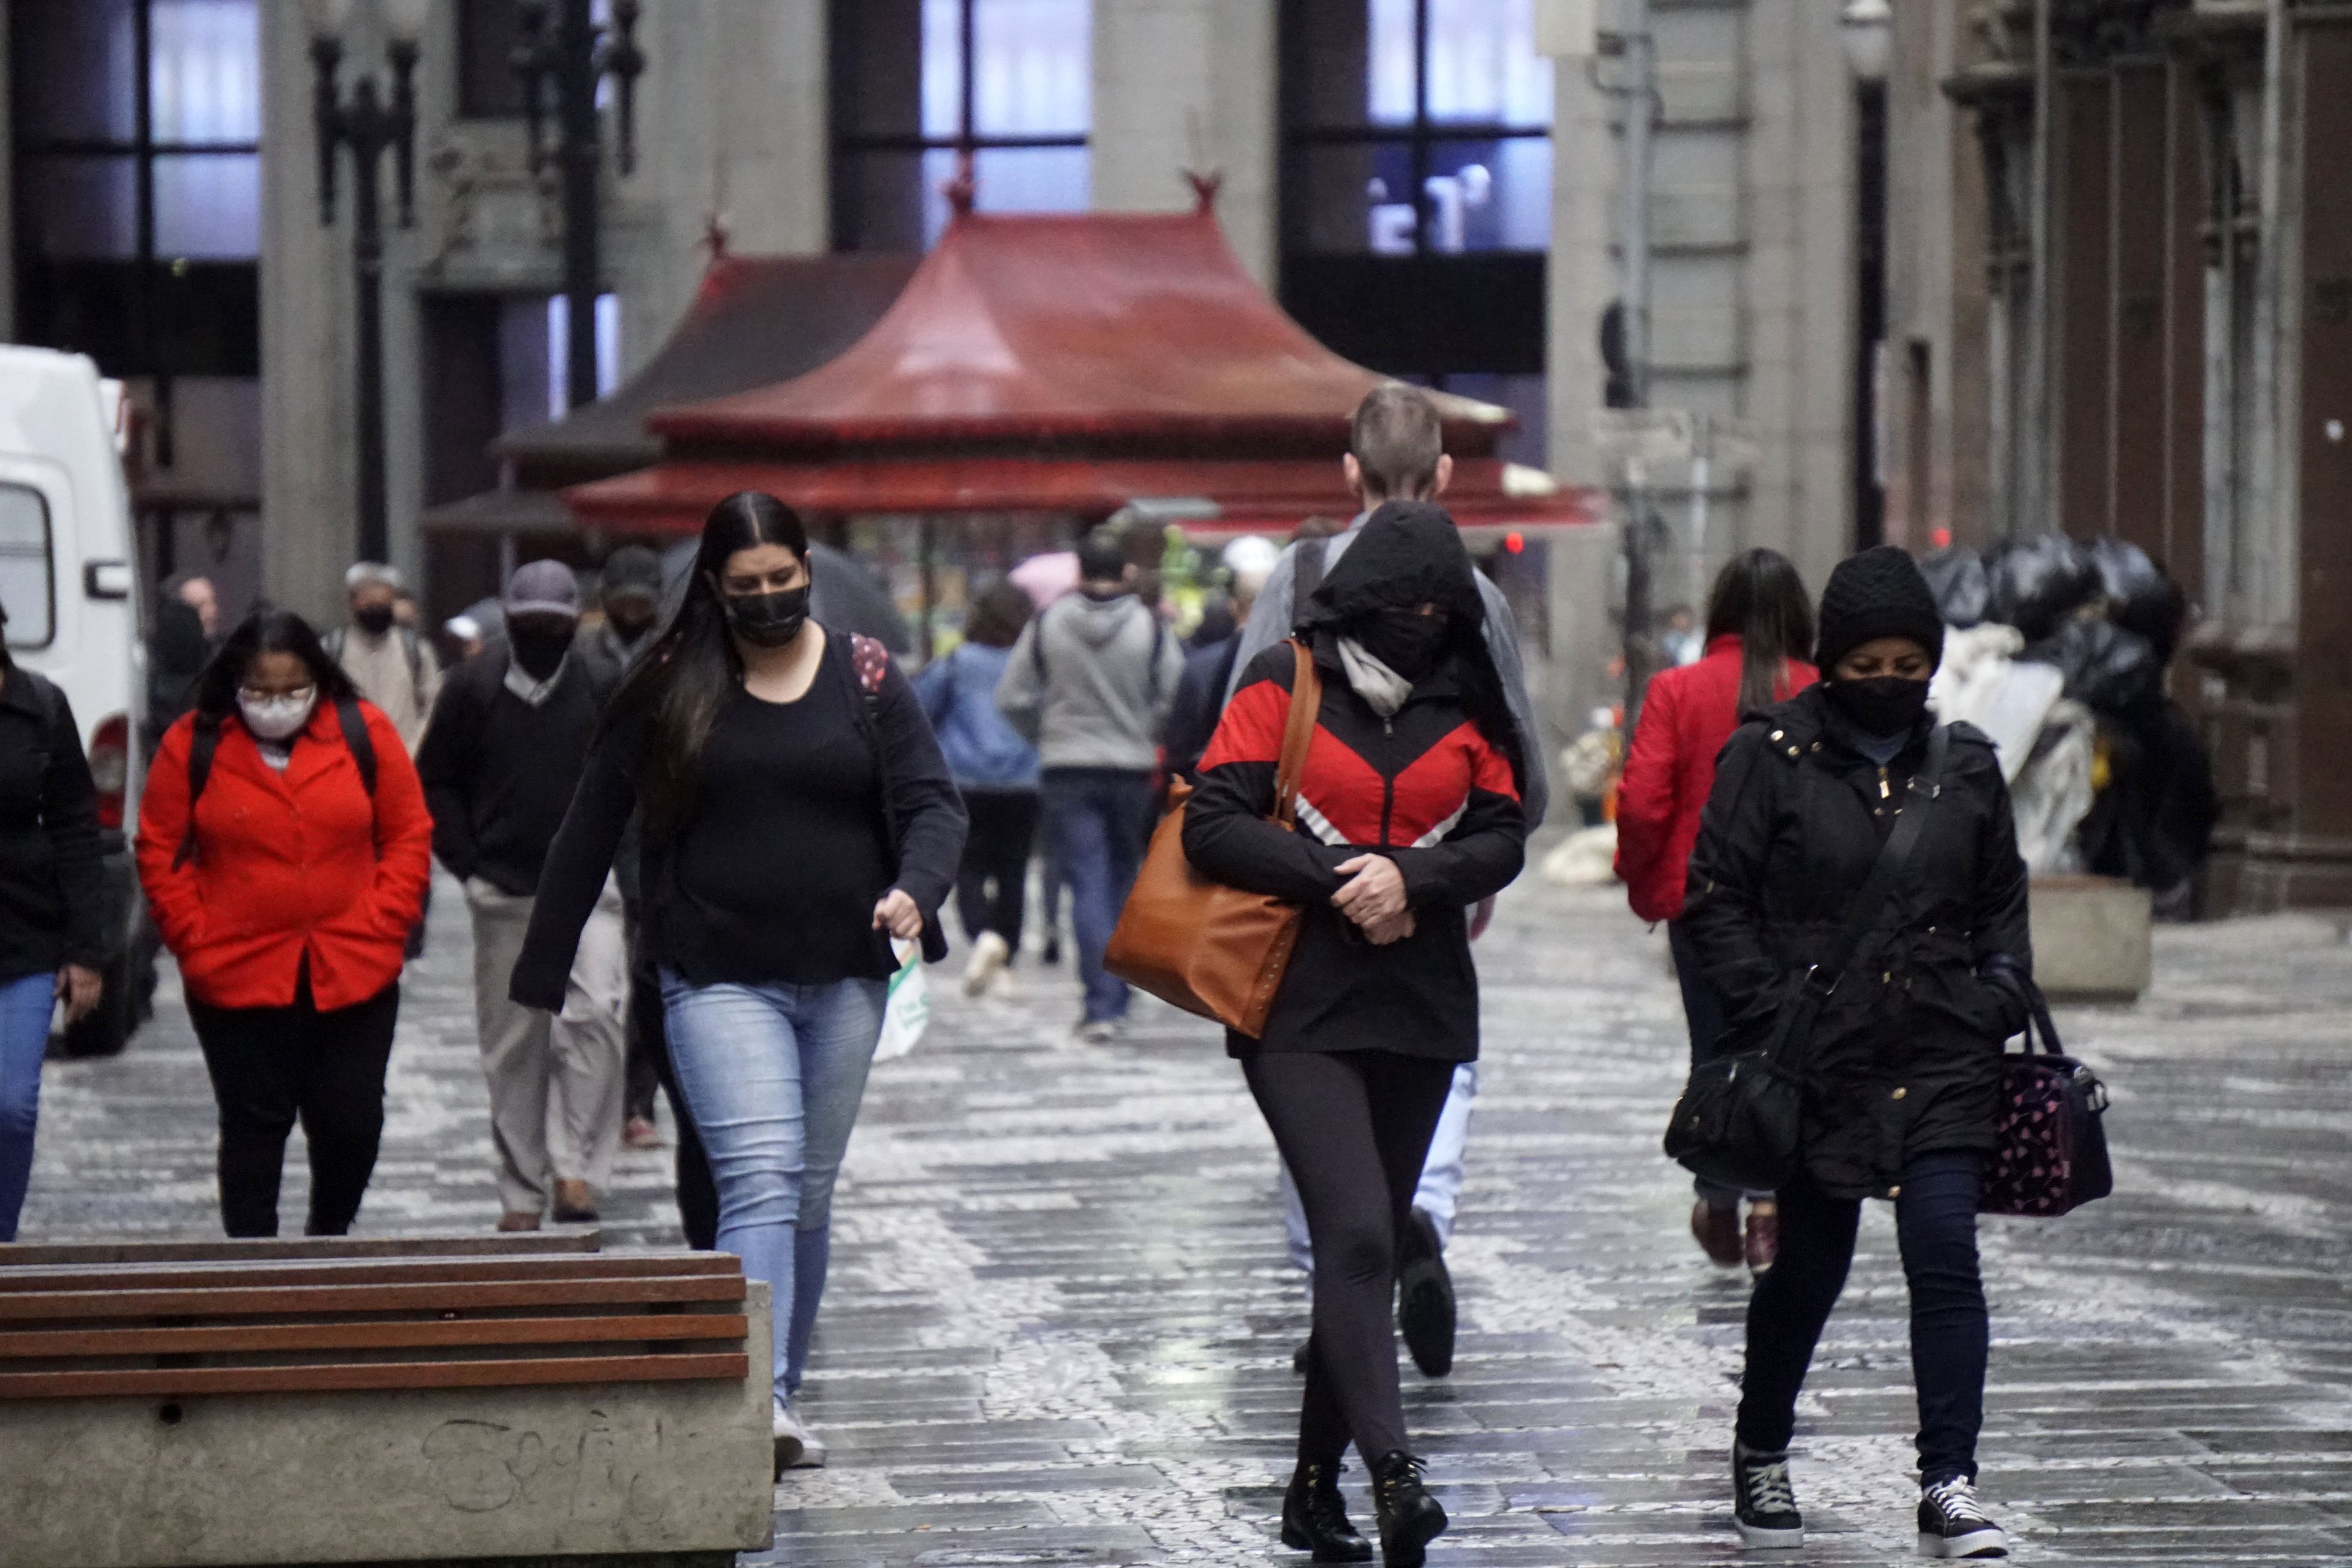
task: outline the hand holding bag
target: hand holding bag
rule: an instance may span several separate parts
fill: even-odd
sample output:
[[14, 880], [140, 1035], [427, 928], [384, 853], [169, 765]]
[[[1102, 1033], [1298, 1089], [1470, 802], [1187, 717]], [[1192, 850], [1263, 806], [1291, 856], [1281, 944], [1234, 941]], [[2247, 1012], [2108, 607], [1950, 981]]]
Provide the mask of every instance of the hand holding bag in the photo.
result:
[[[1154, 832], [1144, 861], [1104, 954], [1108, 972], [1165, 1001], [1253, 1037], [1260, 1035], [1297, 936], [1303, 909], [1299, 905], [1211, 881], [1192, 866], [1182, 847], [1182, 827], [1191, 787], [1180, 781], [1171, 786], [1171, 807]], [[1307, 647], [1294, 640], [1295, 674], [1278, 763], [1272, 821], [1286, 829], [1292, 826], [1298, 787], [1319, 706], [1321, 684]]]
[[2105, 1087], [2087, 1066], [2063, 1054], [2046, 1004], [2038, 988], [2021, 975], [2030, 1011], [2023, 1055], [2005, 1055], [1996, 1119], [1995, 1148], [1979, 1200], [1979, 1213], [2051, 1218], [2109, 1194], [2114, 1184], [2102, 1120], [2108, 1098]]
[[1909, 784], [1910, 809], [1901, 813], [1863, 886], [1851, 901], [1831, 959], [1807, 971], [1782, 1008], [1770, 1039], [1762, 1047], [1718, 1056], [1695, 1065], [1668, 1124], [1664, 1152], [1704, 1180], [1752, 1192], [1774, 1192], [1797, 1173], [1801, 1140], [1803, 1068], [1800, 1058], [1829, 998], [1853, 965], [1924, 829], [1926, 807], [1940, 792], [1940, 779], [1948, 746], [1948, 731], [1939, 724], [1931, 734], [1924, 764]]

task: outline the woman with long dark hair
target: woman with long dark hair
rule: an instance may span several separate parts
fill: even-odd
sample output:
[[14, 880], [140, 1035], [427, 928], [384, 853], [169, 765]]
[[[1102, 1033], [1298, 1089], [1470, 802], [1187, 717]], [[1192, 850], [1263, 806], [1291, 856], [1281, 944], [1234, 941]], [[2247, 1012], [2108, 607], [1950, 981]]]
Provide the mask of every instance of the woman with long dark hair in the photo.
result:
[[977, 595], [957, 647], [922, 669], [914, 683], [967, 808], [971, 824], [957, 882], [957, 912], [974, 948], [962, 982], [967, 994], [981, 994], [1019, 953], [1028, 861], [1038, 819], [1040, 763], [1038, 750], [1013, 730], [995, 707], [994, 694], [1019, 636], [1033, 616], [1029, 596], [1010, 581], [999, 580]]
[[408, 934], [419, 917], [429, 869], [431, 824], [416, 773], [396, 730], [326, 654], [309, 623], [289, 612], [263, 606], [241, 622], [197, 679], [194, 708], [164, 733], [142, 792], [136, 858], [154, 922], [177, 961], [220, 1113], [219, 1179], [225, 1227], [231, 1237], [276, 1236], [285, 1142], [298, 1119], [305, 1131], [312, 1173], [307, 1235], [345, 1235], [355, 1217], [376, 1159], [383, 1119], [383, 1095]]
[[516, 1002], [552, 1010], [562, 1005], [575, 949], [633, 810], [642, 808], [643, 937], [657, 964], [672, 1066], [709, 1154], [720, 1202], [717, 1244], [772, 1289], [772, 1421], [777, 1468], [823, 1463], [824, 1448], [789, 1405], [800, 1387], [828, 1261], [830, 1200], [877, 1041], [897, 940], [919, 941], [929, 960], [946, 955], [937, 911], [954, 879], [966, 817], [919, 700], [878, 642], [827, 629], [809, 618], [810, 547], [799, 517], [772, 495], [740, 491], [709, 512], [684, 600], [621, 685], [547, 861], [511, 992]]
[[1369, 1560], [1372, 1552], [1348, 1521], [1335, 1477], [1350, 1441], [1373, 1477], [1382, 1559], [1391, 1568], [1415, 1568], [1447, 1521], [1406, 1446], [1392, 1322], [1397, 1247], [1457, 1066], [1478, 1056], [1478, 1000], [1466, 911], [1515, 879], [1524, 859], [1523, 756], [1483, 632], [1484, 608], [1471, 563], [1450, 517], [1430, 502], [1388, 502], [1377, 510], [1316, 591], [1297, 629], [1323, 679], [1315, 732], [1298, 789], [1296, 830], [1272, 822], [1277, 765], [1297, 662], [1293, 642], [1276, 644], [1250, 661], [1203, 757], [1183, 830], [1186, 857], [1215, 881], [1303, 904], [1302, 928], [1260, 1037], [1227, 1037], [1302, 1198], [1315, 1260], [1312, 1319], [1297, 1462], [1282, 1512], [1282, 1540], [1324, 1562]]
[[[1811, 604], [1795, 567], [1785, 556], [1767, 549], [1750, 549], [1724, 564], [1708, 596], [1706, 649], [1696, 663], [1662, 672], [1648, 684], [1618, 795], [1616, 868], [1637, 916], [1667, 923], [1669, 946], [1683, 994], [1694, 1064], [1714, 1055], [1725, 1025], [1723, 1005], [1696, 959], [1681, 921], [1688, 861], [1714, 780], [1717, 757], [1742, 718], [1795, 694], [1814, 681], [1817, 672], [1803, 659], [1814, 638]], [[1724, 1268], [1745, 1262], [1757, 1274], [1771, 1266], [1776, 1246], [1777, 1207], [1770, 1194], [1752, 1194], [1743, 1236], [1739, 1191], [1698, 1179], [1690, 1228], [1709, 1258]]]

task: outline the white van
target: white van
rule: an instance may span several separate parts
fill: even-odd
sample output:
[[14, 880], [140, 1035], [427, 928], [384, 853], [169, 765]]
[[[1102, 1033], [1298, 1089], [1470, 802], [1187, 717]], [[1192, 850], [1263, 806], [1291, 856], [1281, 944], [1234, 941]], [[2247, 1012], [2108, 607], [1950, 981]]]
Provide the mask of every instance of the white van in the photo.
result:
[[0, 595], [9, 657], [57, 683], [71, 703], [97, 780], [113, 947], [105, 970], [106, 996], [97, 1012], [74, 1028], [67, 1044], [73, 1055], [120, 1051], [140, 1017], [145, 987], [133, 935], [142, 915], [127, 837], [136, 819], [146, 679], [129, 496], [122, 463], [123, 400], [121, 384], [103, 380], [88, 356], [0, 344]]

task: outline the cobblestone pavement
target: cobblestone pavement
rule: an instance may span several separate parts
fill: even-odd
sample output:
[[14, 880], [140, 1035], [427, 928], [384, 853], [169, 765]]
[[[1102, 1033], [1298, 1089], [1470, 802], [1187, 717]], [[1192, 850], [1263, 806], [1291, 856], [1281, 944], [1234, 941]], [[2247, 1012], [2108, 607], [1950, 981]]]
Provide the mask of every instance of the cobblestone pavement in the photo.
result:
[[[1083, 1049], [1066, 1038], [1076, 994], [1065, 973], [1027, 963], [1025, 1002], [942, 1000], [921, 1050], [877, 1069], [838, 1200], [835, 1277], [805, 1403], [834, 1447], [831, 1469], [791, 1474], [778, 1489], [778, 1565], [1299, 1563], [1272, 1540], [1298, 1392], [1287, 1362], [1306, 1326], [1302, 1289], [1282, 1258], [1269, 1140], [1208, 1029], [1153, 1005], [1117, 1046]], [[2285, 917], [2160, 933], [2158, 988], [2138, 1008], [2068, 1015], [2069, 1042], [2112, 1079], [2119, 1195], [2061, 1222], [1988, 1221], [1985, 1244], [1995, 1331], [1984, 1488], [2032, 1563], [2352, 1562], [2352, 947], [2334, 922]], [[1528, 883], [1482, 944], [1488, 1061], [1453, 1264], [1464, 1295], [1462, 1353], [1448, 1380], [1405, 1373], [1409, 1421], [1455, 1527], [1432, 1552], [1433, 1564], [1696, 1563], [1733, 1561], [1725, 1457], [1745, 1280], [1707, 1267], [1684, 1233], [1689, 1189], [1654, 1151], [1685, 1047], [1661, 937], [1633, 921], [1615, 891], [1569, 893]], [[52, 1066], [26, 1238], [209, 1232], [213, 1225], [210, 1104], [183, 1012], [166, 997], [157, 1023], [119, 1061]], [[1871, 1205], [1855, 1271], [1803, 1405], [1795, 1469], [1819, 1563], [1892, 1563], [1910, 1556], [1910, 1422], [1904, 1298], [1885, 1205]], [[394, 1068], [390, 1134], [362, 1225], [378, 1232], [489, 1226], [496, 1215], [458, 901], [446, 887], [430, 956], [411, 976]], [[627, 1154], [606, 1209], [608, 1245], [667, 1244], [665, 1154]]]

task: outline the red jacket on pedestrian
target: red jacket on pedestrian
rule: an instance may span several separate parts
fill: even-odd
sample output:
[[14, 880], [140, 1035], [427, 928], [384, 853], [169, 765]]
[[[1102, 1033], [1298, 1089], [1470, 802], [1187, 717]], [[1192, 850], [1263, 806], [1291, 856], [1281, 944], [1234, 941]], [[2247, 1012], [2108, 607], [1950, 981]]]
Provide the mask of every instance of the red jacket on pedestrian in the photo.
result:
[[[1737, 634], [1712, 637], [1698, 662], [1660, 673], [1648, 683], [1619, 788], [1616, 820], [1618, 840], [1615, 865], [1635, 914], [1649, 921], [1678, 917], [1684, 902], [1687, 864], [1698, 834], [1700, 816], [1713, 786], [1717, 757], [1738, 726], [1744, 647]], [[1793, 659], [1775, 697], [1784, 699], [1812, 684], [1818, 674], [1811, 665]]]
[[166, 731], [145, 780], [139, 819], [137, 863], [154, 923], [178, 961], [187, 991], [199, 1002], [231, 1009], [292, 1005], [301, 960], [308, 955], [313, 1005], [322, 1012], [353, 1005], [375, 996], [400, 975], [407, 936], [420, 916], [429, 869], [431, 824], [414, 764], [391, 721], [371, 703], [359, 703], [375, 753], [376, 788], [372, 801], [331, 702], [320, 700], [282, 773], [269, 767], [238, 717], [224, 719], [206, 784], [195, 808], [196, 853], [174, 867], [188, 819], [188, 767], [195, 716], [184, 716]]

